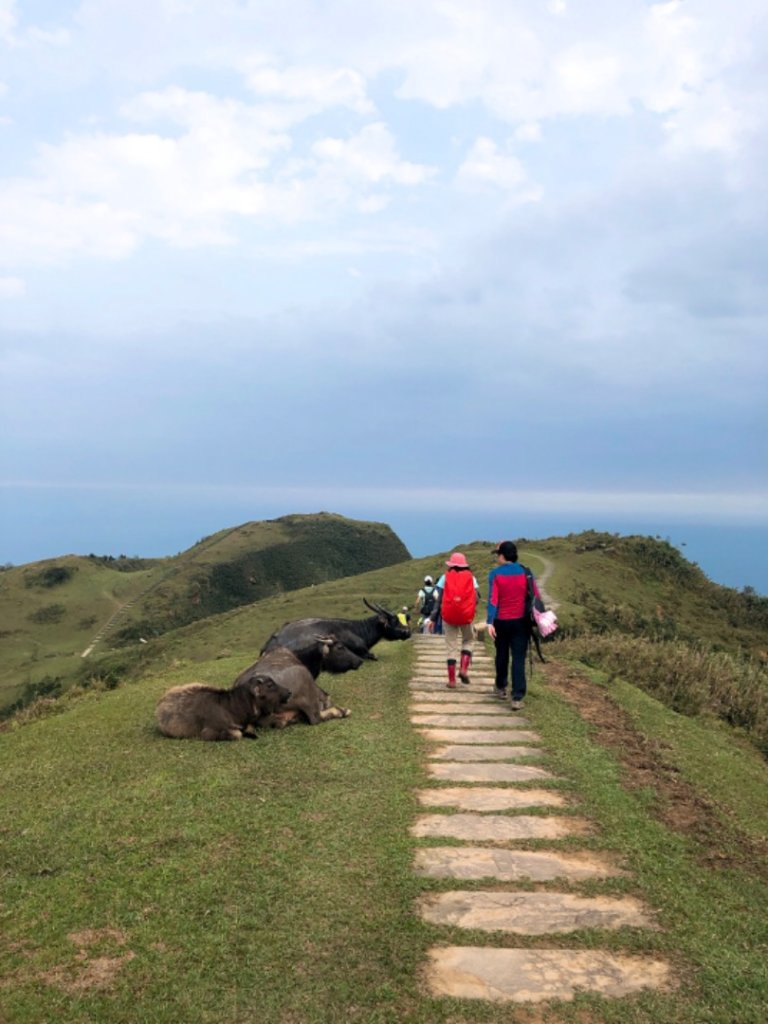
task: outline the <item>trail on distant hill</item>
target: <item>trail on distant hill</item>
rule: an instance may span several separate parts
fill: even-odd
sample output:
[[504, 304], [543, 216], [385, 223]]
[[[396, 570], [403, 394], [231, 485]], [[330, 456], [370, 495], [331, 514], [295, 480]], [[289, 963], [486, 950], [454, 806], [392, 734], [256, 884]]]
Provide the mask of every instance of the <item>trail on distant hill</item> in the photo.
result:
[[151, 593], [165, 583], [202, 552], [209, 550], [240, 529], [239, 525], [228, 530], [220, 536], [215, 536], [200, 542], [183, 554], [177, 557], [174, 563], [166, 572], [129, 600], [118, 607], [93, 638], [87, 648], [79, 656], [84, 659], [90, 655], [97, 644], [104, 639], [107, 634], [112, 631], [119, 621], [132, 606], [146, 598]]
[[540, 576], [537, 580], [542, 599], [547, 606], [553, 609], [558, 608], [558, 602], [556, 602], [546, 588], [547, 583], [554, 570], [554, 563], [550, 560], [539, 554], [537, 556], [543, 564], [544, 568]]

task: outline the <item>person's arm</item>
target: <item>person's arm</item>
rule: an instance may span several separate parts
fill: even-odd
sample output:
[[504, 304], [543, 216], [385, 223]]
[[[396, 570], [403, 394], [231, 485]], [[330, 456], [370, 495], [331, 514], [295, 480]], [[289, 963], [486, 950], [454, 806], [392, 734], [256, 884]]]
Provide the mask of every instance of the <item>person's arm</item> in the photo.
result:
[[493, 640], [496, 636], [496, 631], [493, 624], [496, 617], [499, 597], [498, 598], [497, 575], [495, 570], [489, 574], [489, 593], [487, 617], [488, 632]]

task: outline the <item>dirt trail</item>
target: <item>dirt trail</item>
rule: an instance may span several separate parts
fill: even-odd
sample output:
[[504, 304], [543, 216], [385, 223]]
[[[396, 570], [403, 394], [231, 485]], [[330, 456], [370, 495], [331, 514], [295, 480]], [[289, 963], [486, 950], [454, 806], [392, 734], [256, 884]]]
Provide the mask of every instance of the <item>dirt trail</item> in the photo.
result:
[[558, 602], [554, 600], [547, 588], [547, 584], [554, 570], [554, 563], [542, 555], [536, 555], [544, 565], [543, 571], [537, 579], [537, 581], [543, 600], [547, 607], [556, 610], [558, 606]]

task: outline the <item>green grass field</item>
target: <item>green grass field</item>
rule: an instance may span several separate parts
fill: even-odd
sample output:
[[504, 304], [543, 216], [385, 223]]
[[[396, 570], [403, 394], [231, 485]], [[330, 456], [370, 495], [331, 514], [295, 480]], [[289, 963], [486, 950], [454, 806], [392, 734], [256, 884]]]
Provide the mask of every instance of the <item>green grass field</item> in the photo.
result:
[[[320, 680], [339, 703], [353, 708], [349, 719], [262, 734], [257, 740], [217, 744], [163, 739], [154, 728], [154, 703], [169, 686], [195, 681], [228, 686], [274, 628], [289, 619], [322, 612], [364, 616], [363, 595], [392, 607], [412, 602], [424, 572], [440, 572], [442, 555], [276, 596], [172, 632], [139, 649], [119, 688], [80, 690], [31, 708], [0, 733], [0, 1020], [5, 1024], [134, 1024], [334, 1024], [344, 1022], [598, 1024], [764, 1024], [768, 999], [768, 846], [768, 772], [765, 761], [745, 737], [707, 714], [684, 718], [625, 678], [606, 676], [554, 658], [550, 680], [537, 669], [527, 712], [549, 752], [544, 763], [562, 777], [574, 809], [595, 824], [591, 836], [561, 840], [559, 846], [612, 850], [622, 861], [628, 876], [571, 886], [574, 892], [639, 895], [654, 913], [660, 930], [583, 931], [560, 937], [527, 938], [487, 935], [426, 924], [415, 912], [419, 893], [452, 886], [413, 875], [415, 789], [425, 783], [423, 744], [408, 719], [411, 643], [379, 644], [379, 660], [345, 676]], [[420, 981], [427, 949], [437, 942], [602, 948], [663, 957], [674, 965], [677, 988], [611, 1002], [587, 995], [543, 1011], [428, 997]], [[555, 543], [524, 548], [521, 559], [540, 572], [537, 551], [556, 562], [550, 591], [584, 585], [570, 570]], [[578, 703], [578, 691], [600, 697], [624, 722], [625, 733], [613, 735]], [[485, 543], [464, 546], [481, 582], [493, 563]], [[648, 781], [628, 759], [631, 741], [648, 745]], [[570, 672], [582, 682], [571, 691], [554, 681]]]
[[[480, 936], [428, 926], [414, 914], [418, 892], [449, 885], [416, 878], [411, 871], [414, 843], [407, 832], [416, 812], [414, 789], [424, 781], [420, 742], [407, 714], [410, 644], [383, 647], [380, 661], [328, 685], [339, 702], [353, 707], [353, 717], [313, 728], [298, 726], [235, 745], [164, 740], [153, 729], [153, 704], [166, 687], [192, 678], [189, 664], [110, 693], [80, 696], [63, 712], [3, 735], [0, 756], [2, 776], [2, 1019], [14, 1022], [207, 1022], [466, 1021], [525, 1020], [507, 1008], [430, 999], [420, 990], [419, 975], [426, 950], [434, 941], [472, 941]], [[594, 741], [578, 714], [538, 676], [531, 690], [530, 713], [577, 808], [599, 826], [594, 838], [562, 841], [562, 845], [617, 850], [632, 876], [573, 888], [577, 891], [636, 892], [655, 910], [660, 932], [581, 933], [548, 940], [482, 936], [484, 944], [604, 947], [663, 955], [674, 962], [681, 983], [676, 992], [605, 1003], [590, 996], [552, 1011], [551, 1021], [763, 1023], [768, 990], [765, 953], [768, 886], [747, 864], [718, 868], [695, 839], [659, 822], [654, 792], [625, 788], [617, 756]], [[663, 733], [668, 754], [699, 793], [734, 809], [739, 828], [757, 837], [768, 832], [766, 767], [753, 751], [730, 741], [714, 723], [687, 723], [624, 683], [611, 696], [628, 707], [643, 728]], [[224, 683], [232, 669], [225, 662], [196, 666], [195, 678]], [[718, 750], [716, 779], [701, 754], [705, 746]]]

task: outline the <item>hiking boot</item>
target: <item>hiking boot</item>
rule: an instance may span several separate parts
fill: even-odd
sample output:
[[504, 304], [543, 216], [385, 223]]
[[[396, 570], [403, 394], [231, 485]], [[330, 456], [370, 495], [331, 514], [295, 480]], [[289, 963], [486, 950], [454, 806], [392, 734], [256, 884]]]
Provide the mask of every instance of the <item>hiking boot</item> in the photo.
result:
[[506, 695], [506, 689], [502, 689], [497, 687], [493, 687], [493, 695], [499, 699], [505, 699]]
[[471, 654], [466, 651], [462, 651], [461, 656], [459, 672], [459, 677], [462, 683], [466, 685], [470, 684], [470, 678], [468, 674], [471, 658]]
[[454, 659], [449, 659], [447, 662], [447, 670], [448, 678], [447, 687], [452, 689], [456, 688], [456, 663]]
[[510, 703], [511, 710], [516, 711], [521, 710], [524, 706], [524, 702], [522, 699], [518, 700], [513, 699]]

